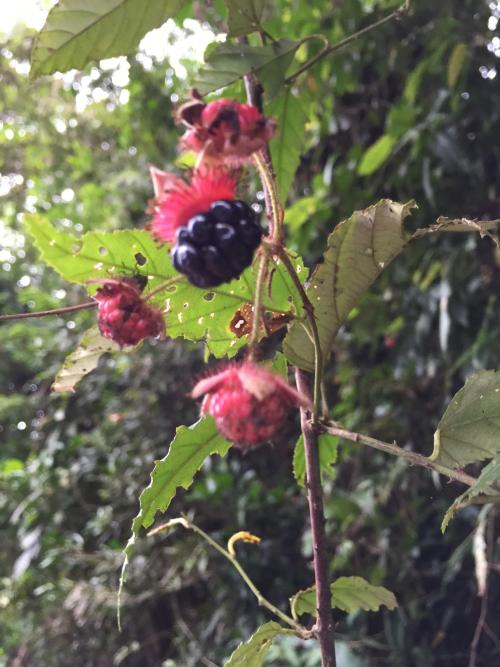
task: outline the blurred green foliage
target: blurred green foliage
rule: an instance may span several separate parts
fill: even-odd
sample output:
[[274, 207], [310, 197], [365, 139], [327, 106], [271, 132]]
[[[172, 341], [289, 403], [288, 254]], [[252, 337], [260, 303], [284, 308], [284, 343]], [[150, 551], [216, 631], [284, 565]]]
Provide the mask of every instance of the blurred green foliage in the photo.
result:
[[[122, 634], [116, 628], [115, 600], [122, 550], [155, 459], [162, 458], [178, 424], [195, 422], [198, 408], [186, 396], [203, 367], [202, 350], [179, 343], [145, 344], [137, 354], [107, 357], [71, 396], [51, 396], [49, 386], [62, 361], [94, 319], [91, 312], [1, 325], [0, 345], [0, 573], [0, 664], [28, 667], [159, 667], [194, 667], [219, 662], [269, 618], [223, 560], [186, 532], [140, 540], [131, 564], [124, 599]], [[488, 21], [493, 10], [484, 0], [421, 0], [402, 21], [393, 22], [316, 65], [293, 87], [307, 119], [304, 135], [293, 139], [303, 152], [289, 199], [289, 243], [312, 264], [321, 256], [326, 236], [337, 222], [385, 196], [402, 202], [414, 197], [420, 206], [408, 225], [431, 224], [439, 215], [498, 218], [500, 147], [497, 64]], [[0, 213], [0, 312], [57, 307], [84, 300], [85, 290], [67, 284], [43, 265], [24, 233], [22, 213], [36, 211], [70, 232], [142, 228], [150, 191], [149, 164], [165, 167], [175, 163], [178, 133], [171, 116], [175, 103], [186, 96], [198, 66], [184, 59], [188, 78], [179, 78], [167, 62], [141, 55], [131, 57], [126, 97], [107, 66], [29, 83], [25, 72], [33, 36], [19, 28], [0, 52], [0, 142], [2, 155]], [[430, 455], [433, 431], [449, 399], [472, 371], [500, 365], [500, 257], [491, 241], [468, 235], [419, 240], [383, 274], [341, 331], [325, 378], [333, 417], [348, 426]], [[471, 547], [478, 511], [474, 506], [458, 514], [443, 538], [439, 527], [445, 510], [463, 488], [358, 445], [341, 443], [334, 477], [325, 477], [327, 524], [332, 576], [360, 575], [395, 592], [401, 607], [393, 612], [346, 614], [337, 611], [340, 666], [465, 667], [479, 609]], [[298, 424], [292, 423], [280, 442], [242, 456], [237, 452], [206, 462], [188, 494], [179, 493], [169, 514], [191, 511], [199, 525], [221, 542], [242, 528], [262, 537], [261, 546], [238, 546], [246, 569], [268, 597], [285, 608], [290, 595], [312, 584], [310, 535], [303, 489], [292, 478], [292, 459]], [[272, 36], [296, 39], [317, 32], [337, 41], [397, 6], [399, 2], [370, 0], [310, 3], [294, 0], [274, 0], [265, 11], [266, 28]], [[288, 667], [317, 667], [317, 647], [287, 639], [273, 645], [267, 664]], [[500, 639], [492, 621], [480, 642], [477, 666], [490, 667], [500, 661]], [[220, 26], [222, 3], [193, 3], [190, 15]], [[492, 573], [489, 598], [491, 620], [500, 603], [499, 575]], [[310, 41], [296, 53], [300, 64], [320, 45]]]

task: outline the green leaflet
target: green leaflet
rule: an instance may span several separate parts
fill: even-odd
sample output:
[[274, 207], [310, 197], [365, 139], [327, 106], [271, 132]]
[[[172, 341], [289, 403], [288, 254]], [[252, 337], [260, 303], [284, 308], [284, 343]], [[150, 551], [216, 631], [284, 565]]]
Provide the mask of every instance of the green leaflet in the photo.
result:
[[[373, 283], [383, 270], [405, 247], [407, 239], [403, 229], [403, 222], [415, 205], [413, 201], [403, 204], [384, 199], [362, 211], [357, 211], [348, 219], [340, 223], [329, 236], [323, 262], [313, 274], [307, 292], [314, 308], [324, 359], [327, 360], [337, 332], [359, 299]], [[284, 352], [291, 363], [311, 372], [314, 367], [314, 348], [308, 335], [299, 323], [293, 322], [284, 343]]]
[[[92, 281], [136, 275], [147, 277], [148, 281], [144, 294], [154, 290], [168, 280], [179, 277], [171, 263], [167, 248], [159, 246], [145, 230], [127, 230], [112, 232], [88, 232], [80, 239], [68, 233], [59, 231], [51, 222], [41, 216], [26, 216], [26, 226], [45, 262], [67, 280], [81, 284]], [[200, 289], [191, 285], [185, 280], [169, 286], [152, 296], [151, 303], [164, 311], [167, 335], [172, 338], [181, 337], [193, 341], [205, 341], [208, 351], [217, 357], [232, 356], [248, 341], [246, 337], [238, 338], [229, 328], [237, 310], [243, 305], [253, 301], [255, 286], [255, 269], [251, 266], [236, 280], [212, 290]], [[302, 316], [302, 304], [299, 294], [282, 265], [278, 263], [273, 269], [270, 286], [265, 290], [263, 306], [269, 309], [273, 308], [295, 315]], [[293, 261], [299, 274], [305, 277], [306, 271], [300, 257], [293, 256]], [[94, 291], [97, 285], [91, 284], [89, 290]]]
[[389, 157], [395, 144], [396, 139], [388, 134], [384, 134], [373, 144], [365, 152], [358, 167], [358, 174], [362, 176], [369, 176], [381, 167]]
[[500, 480], [500, 456], [498, 456], [483, 468], [479, 477], [474, 485], [470, 487], [456, 499], [447, 511], [442, 521], [441, 528], [443, 534], [460, 505], [469, 503], [476, 496], [486, 491], [488, 486]]
[[169, 18], [175, 16], [185, 3], [180, 0], [148, 0], [142, 3], [135, 0], [60, 0], [49, 13], [45, 24], [39, 34], [33, 50], [31, 73], [32, 78], [58, 71], [63, 72], [73, 68], [82, 69], [89, 63], [105, 58], [129, 54], [135, 50], [142, 37], [149, 31], [161, 25]]
[[281, 96], [274, 100], [266, 109], [266, 114], [277, 121], [278, 131], [276, 135], [270, 142], [270, 149], [273, 162], [273, 166], [277, 180], [280, 199], [285, 203], [298, 166], [300, 162], [300, 157], [305, 141], [305, 125], [307, 118], [304, 106], [304, 100], [292, 92], [291, 88], [287, 87]]
[[[360, 610], [369, 611], [377, 611], [382, 604], [392, 611], [398, 606], [397, 601], [393, 593], [381, 586], [374, 586], [361, 577], [339, 577], [330, 587], [332, 608], [337, 608], [349, 613]], [[294, 595], [290, 600], [292, 614], [296, 617], [306, 613], [316, 616], [316, 588], [313, 586]]]
[[481, 371], [468, 378], [465, 385], [455, 394], [438, 425], [434, 438], [434, 449], [429, 459], [438, 463], [455, 468], [463, 467], [469, 463], [493, 458], [500, 453], [500, 440], [498, 432], [500, 425], [500, 371]]
[[247, 642], [240, 644], [230, 657], [224, 664], [224, 667], [261, 667], [274, 638], [280, 634], [297, 634], [292, 630], [283, 628], [277, 623], [272, 621], [262, 625], [258, 629]]
[[228, 16], [227, 20], [229, 29], [229, 35], [234, 37], [245, 35], [260, 29], [261, 22], [265, 4], [265, 0], [224, 0], [228, 11]]
[[[318, 437], [319, 457], [321, 473], [332, 475], [334, 471], [333, 467], [337, 460], [339, 438], [328, 434], [320, 434]], [[295, 479], [300, 486], [305, 486], [306, 472], [304, 443], [303, 436], [300, 436], [295, 447], [293, 459], [293, 471]]]
[[59, 393], [68, 392], [74, 392], [76, 384], [86, 375], [95, 369], [101, 356], [105, 353], [119, 351], [120, 347], [113, 341], [103, 337], [96, 326], [89, 329], [84, 335], [77, 348], [66, 357], [63, 366], [57, 374], [52, 387], [52, 391]]
[[288, 68], [300, 43], [289, 40], [279, 40], [265, 46], [253, 46], [242, 44], [232, 44], [226, 43], [209, 46], [205, 55], [205, 66], [194, 80], [193, 85], [202, 95], [227, 86], [250, 72], [256, 72], [265, 89], [273, 93], [280, 88], [283, 82]]
[[218, 434], [214, 420], [207, 415], [190, 427], [182, 426], [178, 427], [167, 454], [163, 459], [156, 461], [149, 486], [144, 489], [140, 496], [140, 512], [133, 521], [132, 530], [133, 534], [137, 537], [141, 527], [148, 528], [153, 522], [157, 511], [166, 512], [179, 486], [187, 490], [191, 485], [195, 475], [207, 457], [212, 454], [225, 455], [230, 447], [230, 443]]

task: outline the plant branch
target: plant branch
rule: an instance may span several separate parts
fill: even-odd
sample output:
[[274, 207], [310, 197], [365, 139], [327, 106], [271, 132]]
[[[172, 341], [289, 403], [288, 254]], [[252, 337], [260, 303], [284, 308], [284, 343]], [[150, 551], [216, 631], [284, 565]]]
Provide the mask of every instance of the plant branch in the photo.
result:
[[[392, 444], [381, 441], [371, 437], [347, 430], [333, 422], [328, 422], [320, 425], [322, 431], [353, 442], [362, 444], [379, 450], [389, 454], [397, 456], [406, 460], [413, 465], [419, 466], [435, 471], [456, 481], [464, 484], [468, 486], [472, 486], [478, 482], [476, 478], [463, 472], [438, 463], [420, 454], [403, 449], [394, 443]], [[491, 487], [487, 487], [485, 490], [488, 495], [498, 496], [498, 491]]]
[[322, 409], [322, 386], [323, 358], [319, 334], [313, 306], [300, 280], [287, 252], [285, 248], [280, 248], [278, 254], [299, 293], [301, 297], [305, 313], [311, 329], [312, 339], [315, 355], [314, 392], [313, 402], [314, 401], [313, 421], [317, 421]]
[[262, 150], [254, 154], [254, 162], [258, 170], [264, 190], [266, 198], [266, 208], [270, 224], [269, 231], [269, 235], [276, 243], [281, 244], [283, 240], [283, 209], [280, 202], [275, 180], [269, 158]]
[[4, 315], [0, 315], [0, 322], [5, 321], [9, 321], [21, 319], [33, 318], [58, 315], [62, 315], [86, 309], [97, 307], [97, 302], [91, 301], [72, 306], [68, 306], [60, 308], [33, 312]]
[[250, 338], [250, 356], [253, 356], [255, 352], [255, 347], [258, 339], [259, 331], [262, 315], [262, 300], [265, 278], [267, 273], [268, 257], [266, 249], [264, 248], [260, 257], [256, 282], [255, 293], [253, 307], [253, 317], [252, 328]]
[[214, 540], [200, 528], [193, 523], [185, 516], [179, 518], [173, 519], [150, 531], [147, 535], [150, 536], [169, 530], [175, 526], [180, 525], [186, 529], [191, 530], [196, 533], [201, 537], [212, 547], [232, 563], [233, 566], [258, 600], [259, 605], [265, 607], [272, 613], [289, 626], [304, 639], [309, 639], [312, 633], [289, 616], [273, 605], [259, 590], [236, 558], [228, 551]]
[[362, 29], [340, 41], [333, 45], [329, 44], [322, 49], [314, 56], [285, 79], [285, 84], [290, 84], [298, 77], [323, 58], [339, 50], [372, 31], [395, 19], [400, 19], [409, 10], [410, 4], [410, 0], [406, 0], [400, 7], [385, 17]]
[[[317, 425], [310, 422], [308, 413], [305, 408], [301, 408], [301, 426], [304, 439], [306, 470], [306, 483], [313, 544], [313, 556], [317, 606], [317, 620], [315, 628], [320, 645], [322, 660], [322, 667], [336, 667], [334, 635], [334, 627], [331, 606], [331, 597], [326, 543], [325, 522], [319, 458]], [[300, 393], [309, 397], [311, 393], [307, 373], [297, 368], [295, 372], [297, 388]]]

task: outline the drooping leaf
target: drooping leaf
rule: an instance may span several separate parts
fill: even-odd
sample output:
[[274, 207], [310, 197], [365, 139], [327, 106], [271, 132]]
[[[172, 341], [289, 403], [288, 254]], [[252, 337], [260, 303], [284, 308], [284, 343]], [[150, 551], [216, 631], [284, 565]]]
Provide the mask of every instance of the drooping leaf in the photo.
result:
[[[339, 438], [328, 434], [319, 434], [318, 441], [320, 466], [320, 470], [322, 474], [332, 475], [334, 471], [333, 467], [337, 460]], [[293, 470], [295, 479], [300, 486], [305, 486], [306, 470], [304, 441], [301, 435], [295, 446], [293, 461]]]
[[358, 174], [362, 176], [369, 176], [380, 168], [389, 157], [395, 144], [396, 139], [388, 134], [384, 134], [373, 144], [365, 152], [358, 167]]
[[[340, 577], [330, 586], [332, 607], [350, 613], [360, 610], [369, 611], [376, 611], [383, 605], [392, 610], [398, 606], [397, 601], [393, 593], [381, 586], [374, 586], [361, 577], [355, 576], [351, 577]], [[316, 588], [313, 586], [294, 595], [290, 600], [292, 612], [295, 617], [305, 613], [316, 616], [317, 612], [316, 605]]]
[[469, 463], [493, 458], [500, 453], [500, 371], [481, 371], [469, 377], [464, 386], [454, 396], [439, 423], [434, 436], [434, 447], [430, 460], [454, 468], [463, 467]]
[[470, 487], [456, 499], [447, 511], [444, 517], [441, 525], [441, 529], [443, 533], [454, 516], [455, 512], [463, 505], [467, 505], [477, 496], [483, 493], [487, 492], [489, 486], [500, 481], [500, 454], [483, 468], [480, 475], [475, 484]]
[[447, 79], [449, 88], [454, 88], [459, 78], [468, 56], [468, 45], [462, 42], [456, 45], [453, 49], [448, 62]]
[[[445, 232], [466, 233], [476, 232], [480, 234], [481, 238], [488, 236], [499, 246], [498, 233], [500, 230], [500, 219], [494, 220], [472, 220], [464, 218], [457, 219], [453, 219], [445, 217], [439, 217], [435, 224], [424, 228], [419, 229], [412, 235], [412, 239], [417, 239], [432, 234]], [[496, 231], [496, 235], [492, 234]]]
[[228, 11], [228, 19], [229, 35], [235, 37], [245, 35], [260, 29], [261, 21], [265, 4], [265, 0], [224, 0]]
[[254, 46], [243, 44], [234, 44], [224, 43], [213, 47], [209, 47], [205, 55], [205, 66], [195, 79], [193, 85], [202, 95], [227, 86], [250, 72], [254, 72], [261, 80], [265, 88], [272, 89], [279, 88], [285, 77], [286, 72], [300, 43], [289, 40], [279, 40], [264, 46]]
[[214, 421], [212, 417], [206, 416], [190, 427], [182, 426], [178, 427], [167, 454], [163, 459], [156, 461], [149, 486], [144, 489], [139, 499], [140, 503], [140, 512], [133, 521], [132, 530], [134, 535], [138, 535], [141, 527], [148, 528], [153, 522], [157, 511], [166, 512], [178, 488], [188, 489], [191, 485], [195, 475], [207, 457], [212, 454], [225, 455], [230, 447], [230, 443], [219, 434]]
[[283, 94], [266, 107], [266, 113], [277, 121], [278, 131], [270, 143], [270, 150], [273, 162], [273, 167], [277, 178], [279, 194], [282, 202], [286, 201], [289, 190], [300, 162], [300, 157], [305, 141], [305, 124], [307, 118], [303, 102], [300, 97], [294, 94], [290, 88], [286, 88]]
[[31, 78], [58, 71], [63, 72], [73, 68], [82, 69], [89, 63], [101, 59], [130, 54], [134, 51], [142, 37], [149, 31], [161, 25], [169, 18], [174, 17], [184, 4], [181, 0], [148, 0], [142, 3], [135, 0], [60, 0], [49, 13], [45, 24], [39, 34], [32, 55]]
[[[306, 292], [314, 307], [323, 356], [327, 359], [337, 332], [358, 300], [372, 284], [383, 270], [401, 251], [407, 242], [403, 227], [403, 221], [415, 206], [413, 201], [403, 204], [387, 200], [383, 200], [364, 210], [355, 212], [351, 217], [338, 225], [328, 238], [324, 261], [313, 274]], [[314, 349], [308, 334], [298, 322], [293, 322], [284, 343], [284, 352], [291, 363], [311, 372], [314, 367]]]
[[259, 627], [258, 629], [247, 642], [240, 644], [230, 657], [224, 664], [224, 667], [262, 667], [264, 659], [271, 646], [273, 639], [280, 634], [288, 634], [295, 635], [296, 633], [292, 630], [281, 627], [278, 623], [271, 621]]
[[59, 393], [70, 392], [74, 392], [76, 384], [86, 375], [97, 367], [99, 359], [103, 354], [120, 350], [119, 345], [111, 340], [103, 337], [96, 326], [93, 326], [85, 333], [76, 350], [69, 354], [65, 360], [63, 366], [57, 374], [52, 387], [52, 391]]

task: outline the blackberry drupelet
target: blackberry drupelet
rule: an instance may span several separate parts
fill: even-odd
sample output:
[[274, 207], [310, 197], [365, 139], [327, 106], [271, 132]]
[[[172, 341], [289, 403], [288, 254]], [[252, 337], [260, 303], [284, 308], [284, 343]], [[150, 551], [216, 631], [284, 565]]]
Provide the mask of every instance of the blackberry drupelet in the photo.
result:
[[197, 214], [190, 218], [186, 225], [179, 228], [176, 234], [176, 242], [171, 251], [171, 256], [174, 267], [188, 277], [189, 281], [196, 286], [204, 288], [214, 287], [237, 278], [252, 262], [254, 252], [261, 243], [262, 232], [254, 212], [245, 202], [237, 200], [218, 200], [211, 203], [209, 210]]

